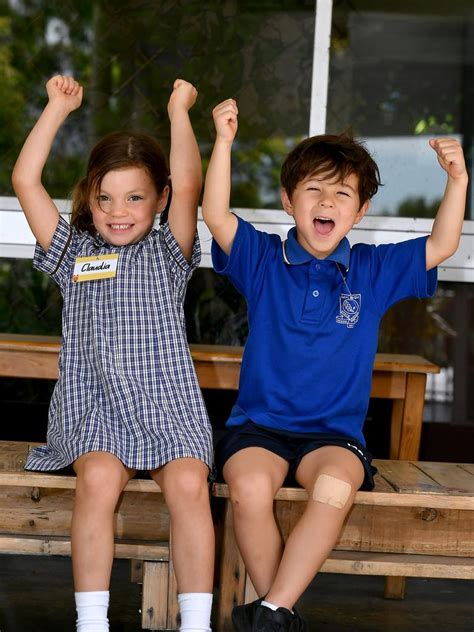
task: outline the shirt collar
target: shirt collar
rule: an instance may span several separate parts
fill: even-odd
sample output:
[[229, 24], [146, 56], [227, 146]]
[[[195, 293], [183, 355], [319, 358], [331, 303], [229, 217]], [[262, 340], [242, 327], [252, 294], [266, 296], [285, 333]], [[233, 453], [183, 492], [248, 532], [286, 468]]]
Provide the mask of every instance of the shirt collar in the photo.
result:
[[[298, 243], [297, 238], [296, 227], [292, 227], [288, 233], [286, 240], [282, 242], [283, 256], [285, 263], [292, 265], [297, 265], [306, 263], [316, 258], [307, 251]], [[350, 253], [350, 243], [345, 236], [340, 242], [336, 248], [326, 259], [339, 263], [344, 266], [347, 271], [349, 269]]]

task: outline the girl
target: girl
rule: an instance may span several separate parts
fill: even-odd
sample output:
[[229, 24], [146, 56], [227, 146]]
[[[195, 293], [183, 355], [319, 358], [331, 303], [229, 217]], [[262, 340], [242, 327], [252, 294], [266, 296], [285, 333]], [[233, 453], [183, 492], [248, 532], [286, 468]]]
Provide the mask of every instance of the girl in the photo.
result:
[[196, 232], [198, 199], [202, 182], [200, 155], [188, 114], [198, 95], [193, 85], [176, 79], [168, 106], [171, 129], [170, 169], [173, 192], [168, 218], [158, 230], [153, 228], [155, 218], [167, 205], [169, 191], [167, 162], [159, 146], [149, 136], [133, 133], [114, 133], [104, 138], [92, 149], [85, 178], [75, 187], [70, 225], [63, 219], [41, 182], [42, 172], [57, 131], [70, 113], [81, 105], [83, 89], [72, 77], [56, 75], [46, 83], [48, 103], [25, 143], [13, 171], [12, 182], [37, 243], [33, 265], [46, 272], [59, 284], [64, 301], [60, 374], [50, 405], [47, 445], [31, 451], [25, 468], [32, 470], [56, 470], [72, 464], [77, 480], [71, 535], [78, 632], [109, 630], [107, 614], [114, 541], [113, 515], [120, 493], [137, 470], [148, 470], [163, 491], [172, 521], [173, 558], [178, 586], [182, 631], [210, 631], [214, 538], [207, 483], [211, 457], [211, 430], [187, 345], [182, 307], [187, 283], [201, 256]]

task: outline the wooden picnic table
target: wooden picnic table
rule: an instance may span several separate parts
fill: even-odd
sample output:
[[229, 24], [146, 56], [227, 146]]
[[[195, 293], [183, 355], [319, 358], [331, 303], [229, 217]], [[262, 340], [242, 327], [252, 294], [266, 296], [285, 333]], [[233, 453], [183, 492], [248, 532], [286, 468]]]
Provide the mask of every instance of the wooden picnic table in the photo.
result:
[[[392, 400], [390, 447], [390, 459], [418, 460], [427, 374], [439, 372], [439, 367], [420, 356], [405, 354], [393, 354], [377, 353], [374, 364], [371, 398], [384, 398]], [[2, 333], [0, 337], [0, 376], [32, 378], [58, 379], [58, 358], [61, 338], [56, 336], [40, 336]], [[190, 348], [201, 389], [225, 389], [236, 390], [238, 386], [243, 347], [191, 344]]]

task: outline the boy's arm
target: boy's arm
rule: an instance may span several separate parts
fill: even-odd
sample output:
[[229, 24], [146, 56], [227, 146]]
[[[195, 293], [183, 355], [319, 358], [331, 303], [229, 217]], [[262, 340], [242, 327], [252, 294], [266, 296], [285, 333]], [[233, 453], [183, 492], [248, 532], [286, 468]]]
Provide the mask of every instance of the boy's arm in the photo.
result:
[[436, 216], [431, 233], [427, 240], [426, 247], [426, 269], [429, 270], [435, 267], [454, 254], [458, 247], [462, 230], [465, 209], [468, 178], [462, 148], [457, 140], [450, 138], [430, 140], [431, 147], [436, 151], [439, 164], [447, 172], [448, 178], [445, 192]]
[[200, 154], [189, 116], [189, 110], [195, 102], [197, 97], [197, 91], [193, 85], [181, 79], [177, 79], [174, 83], [168, 106], [171, 130], [170, 166], [172, 190], [171, 202], [168, 219], [169, 226], [184, 255], [189, 262], [191, 259], [197, 224], [197, 208], [202, 185], [202, 167]]
[[34, 236], [43, 249], [47, 252], [57, 226], [59, 215], [59, 211], [42, 184], [42, 172], [58, 130], [69, 114], [80, 106], [82, 100], [83, 88], [71, 77], [58, 75], [51, 78], [46, 85], [49, 101], [25, 142], [15, 165], [12, 175], [12, 184]]
[[228, 99], [214, 108], [213, 115], [216, 131], [216, 139], [207, 172], [202, 207], [203, 218], [217, 243], [224, 252], [229, 256], [239, 221], [230, 211], [231, 171], [231, 148], [237, 129], [237, 119], [238, 111], [236, 103], [233, 99]]

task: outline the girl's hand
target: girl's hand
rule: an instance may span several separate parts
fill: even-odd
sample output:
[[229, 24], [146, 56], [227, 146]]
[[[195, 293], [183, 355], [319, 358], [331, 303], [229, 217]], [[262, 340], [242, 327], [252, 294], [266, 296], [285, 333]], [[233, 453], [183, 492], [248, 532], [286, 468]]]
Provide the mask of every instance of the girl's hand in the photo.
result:
[[46, 83], [46, 89], [50, 104], [58, 105], [67, 114], [68, 114], [80, 107], [83, 95], [83, 89], [75, 79], [71, 76], [55, 75]]
[[238, 110], [236, 101], [233, 99], [227, 99], [215, 107], [212, 113], [217, 135], [216, 139], [224, 140], [230, 142], [234, 141], [238, 126]]
[[168, 112], [170, 119], [175, 111], [180, 108], [184, 109], [186, 112], [193, 106], [196, 101], [198, 93], [196, 88], [190, 83], [182, 79], [176, 79], [173, 85], [173, 89], [168, 104]]
[[440, 138], [438, 139], [431, 139], [429, 142], [430, 146], [436, 151], [439, 164], [447, 173], [450, 178], [455, 179], [467, 178], [467, 174], [463, 151], [461, 145], [456, 139], [450, 138]]

